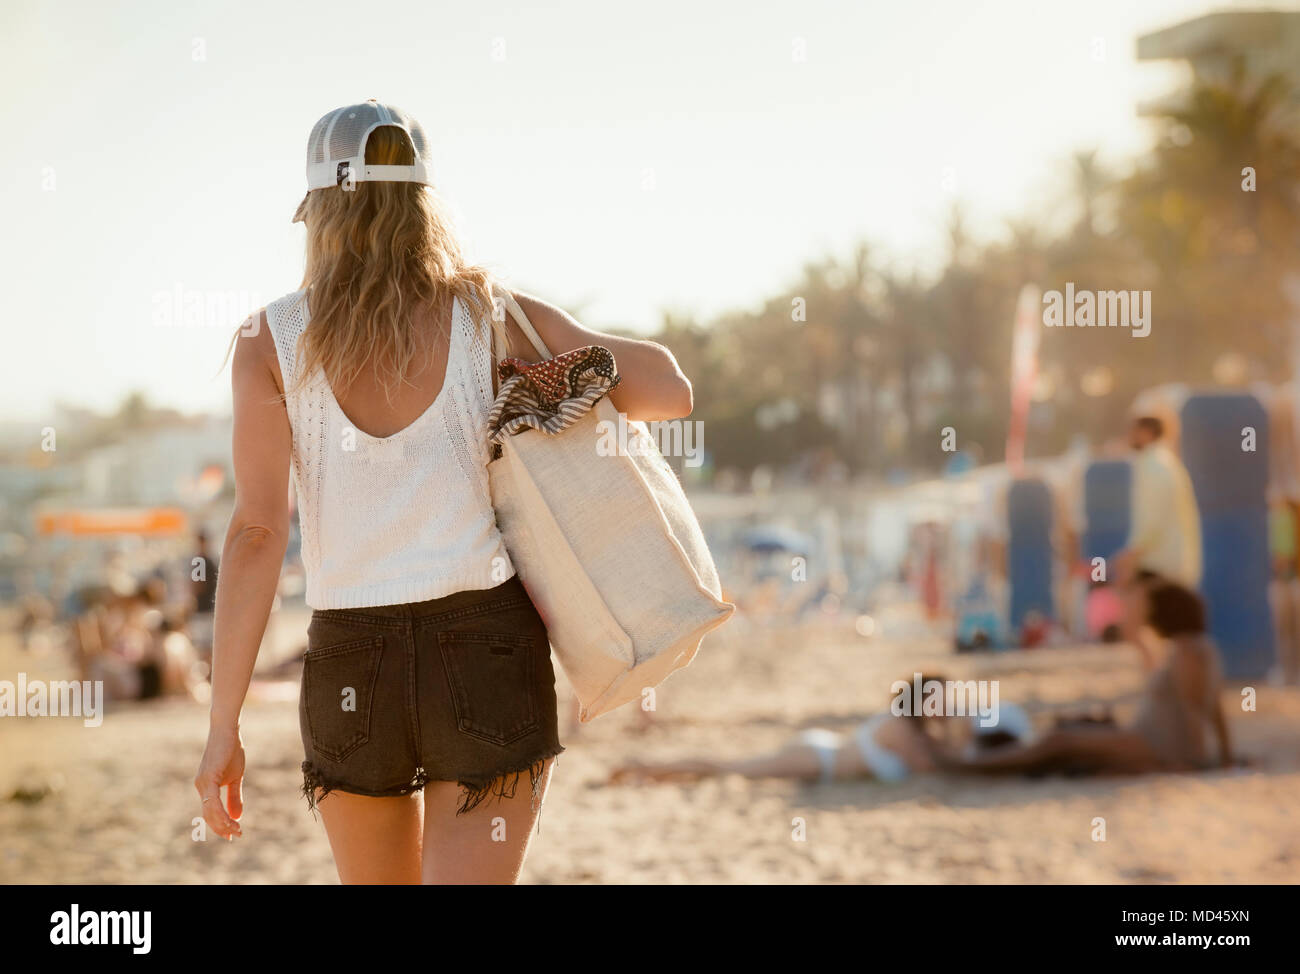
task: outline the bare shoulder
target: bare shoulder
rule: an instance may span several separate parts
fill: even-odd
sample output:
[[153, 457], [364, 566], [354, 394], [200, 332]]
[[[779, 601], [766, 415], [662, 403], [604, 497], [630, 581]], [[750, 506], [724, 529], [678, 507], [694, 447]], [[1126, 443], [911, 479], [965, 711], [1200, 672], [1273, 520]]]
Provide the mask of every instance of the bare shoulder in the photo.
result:
[[[557, 355], [589, 343], [594, 333], [586, 329], [564, 310], [540, 298], [512, 288], [509, 292], [552, 354]], [[512, 352], [526, 359], [536, 358], [535, 351], [514, 320], [507, 314], [508, 331], [510, 335]]]
[[536, 296], [512, 289], [511, 293], [535, 327], [541, 327], [542, 325], [553, 326], [560, 324], [567, 324], [578, 326], [577, 320], [558, 307]]
[[266, 309], [262, 308], [254, 312], [240, 324], [234, 339], [235, 349], [232, 368], [236, 384], [241, 380], [271, 379], [281, 392], [283, 385], [273, 336], [267, 322]]

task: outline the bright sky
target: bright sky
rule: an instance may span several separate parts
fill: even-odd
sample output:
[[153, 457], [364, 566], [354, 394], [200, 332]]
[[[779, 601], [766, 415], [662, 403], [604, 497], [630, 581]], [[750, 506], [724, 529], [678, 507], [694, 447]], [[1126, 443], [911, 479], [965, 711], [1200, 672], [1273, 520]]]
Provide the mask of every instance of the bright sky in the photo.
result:
[[[0, 120], [7, 173], [0, 185], [6, 340], [0, 375], [0, 420], [42, 420], [56, 399], [106, 408], [137, 387], [157, 403], [188, 409], [229, 409], [228, 374], [217, 374], [230, 332], [248, 310], [299, 287], [304, 230], [289, 220], [305, 189], [305, 144], [313, 122], [331, 108], [375, 96], [420, 118], [432, 140], [435, 176], [472, 255], [526, 290], [573, 309], [592, 327], [653, 328], [664, 308], [708, 316], [760, 300], [792, 279], [804, 262], [868, 239], [893, 261], [926, 266], [941, 252], [945, 214], [955, 195], [967, 202], [980, 235], [998, 234], [1002, 216], [1043, 214], [1061, 201], [1071, 151], [1096, 146], [1108, 160], [1124, 160], [1147, 144], [1135, 104], [1179, 85], [1182, 67], [1135, 63], [1135, 36], [1225, 6], [1175, 0], [840, 3], [805, 0], [612, 4], [599, 0], [539, 4], [416, 2], [47, 3], [7, 0], [0, 4]], [[159, 324], [177, 302], [230, 295], [234, 306], [195, 326]]]

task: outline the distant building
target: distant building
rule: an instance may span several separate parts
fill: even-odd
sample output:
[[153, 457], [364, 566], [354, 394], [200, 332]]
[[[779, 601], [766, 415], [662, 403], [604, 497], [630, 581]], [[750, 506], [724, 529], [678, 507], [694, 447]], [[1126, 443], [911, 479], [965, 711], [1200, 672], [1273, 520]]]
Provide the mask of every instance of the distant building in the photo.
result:
[[[1275, 73], [1288, 74], [1298, 81], [1292, 90], [1292, 99], [1300, 108], [1300, 11], [1250, 10], [1212, 13], [1141, 36], [1137, 40], [1137, 56], [1139, 61], [1180, 60], [1188, 63], [1196, 82], [1225, 83], [1230, 80], [1236, 64], [1241, 63], [1248, 78], [1259, 79]], [[1189, 94], [1184, 90], [1139, 106], [1139, 114], [1149, 115], [1181, 103]]]
[[88, 505], [157, 505], [194, 503], [201, 490], [196, 480], [204, 469], [213, 466], [222, 468], [228, 480], [230, 472], [231, 421], [229, 417], [211, 417], [201, 423], [136, 433], [122, 442], [93, 449], [81, 462], [83, 477], [78, 502]]

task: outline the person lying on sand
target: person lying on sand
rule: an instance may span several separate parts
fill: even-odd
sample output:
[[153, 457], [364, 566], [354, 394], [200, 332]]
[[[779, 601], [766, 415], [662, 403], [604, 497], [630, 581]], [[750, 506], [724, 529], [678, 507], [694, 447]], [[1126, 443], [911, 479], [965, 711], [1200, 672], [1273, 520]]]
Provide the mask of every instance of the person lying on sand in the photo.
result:
[[1163, 658], [1155, 663], [1145, 686], [1135, 718], [1126, 724], [1080, 723], [1057, 727], [1034, 742], [1005, 745], [961, 758], [936, 747], [932, 752], [934, 759], [945, 771], [986, 774], [1131, 773], [1203, 770], [1213, 765], [1207, 739], [1211, 731], [1216, 740], [1219, 766], [1231, 766], [1232, 756], [1225, 716], [1219, 700], [1221, 673], [1217, 650], [1205, 632], [1205, 609], [1199, 595], [1184, 586], [1156, 575], [1131, 582], [1128, 593], [1148, 625], [1163, 641]]
[[[789, 778], [823, 782], [869, 778], [887, 782], [899, 782], [914, 774], [936, 770], [935, 751], [953, 747], [950, 738], [970, 731], [969, 718], [921, 715], [899, 716], [889, 711], [875, 714], [846, 735], [824, 728], [805, 729], [776, 751], [728, 761], [700, 755], [666, 762], [629, 762], [613, 770], [610, 782], [629, 780], [657, 781], [678, 778], [697, 778], [735, 774], [750, 778]], [[924, 676], [922, 686], [945, 682], [942, 677]]]

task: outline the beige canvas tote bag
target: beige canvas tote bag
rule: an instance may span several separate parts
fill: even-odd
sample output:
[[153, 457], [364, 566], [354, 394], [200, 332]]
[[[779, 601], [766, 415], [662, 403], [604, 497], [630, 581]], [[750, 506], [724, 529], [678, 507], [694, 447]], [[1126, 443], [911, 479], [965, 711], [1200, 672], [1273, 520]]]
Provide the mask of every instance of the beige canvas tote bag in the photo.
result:
[[[612, 452], [607, 445], [619, 439], [620, 415], [606, 395], [568, 428], [553, 434], [530, 428], [503, 438], [500, 456], [488, 464], [491, 495], [499, 528], [515, 568], [546, 625], [554, 652], [578, 698], [584, 722], [635, 699], [693, 660], [706, 633], [725, 622], [736, 607], [722, 600], [719, 577], [699, 525], [678, 480], [643, 423], [623, 421], [627, 449]], [[512, 295], [499, 288], [503, 303], [543, 360], [553, 357]], [[493, 349], [494, 387], [504, 349]]]

